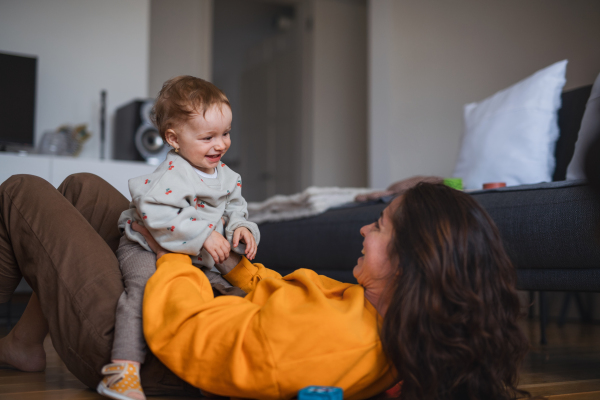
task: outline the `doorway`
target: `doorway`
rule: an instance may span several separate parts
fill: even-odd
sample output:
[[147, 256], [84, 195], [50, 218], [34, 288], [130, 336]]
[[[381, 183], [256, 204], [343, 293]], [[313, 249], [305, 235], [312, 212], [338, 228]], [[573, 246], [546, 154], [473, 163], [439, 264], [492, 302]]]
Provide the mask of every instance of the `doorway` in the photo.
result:
[[302, 142], [301, 138], [302, 100], [302, 51], [300, 25], [298, 21], [298, 3], [294, 2], [246, 0], [220, 0], [214, 2], [213, 43], [213, 82], [226, 93], [232, 106], [233, 118], [231, 137], [233, 144], [223, 160], [242, 176], [244, 183], [244, 196], [247, 201], [260, 201], [276, 194], [292, 194], [302, 190], [301, 167]]

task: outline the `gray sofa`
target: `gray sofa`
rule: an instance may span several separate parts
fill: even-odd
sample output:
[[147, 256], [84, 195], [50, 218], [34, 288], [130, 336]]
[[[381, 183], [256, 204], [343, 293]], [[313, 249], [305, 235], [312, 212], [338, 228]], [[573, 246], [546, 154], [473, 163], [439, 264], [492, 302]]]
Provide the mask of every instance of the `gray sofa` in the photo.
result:
[[[559, 113], [560, 138], [557, 143], [556, 154], [557, 165], [554, 175], [554, 182], [482, 191], [471, 193], [486, 209], [497, 224], [509, 253], [518, 270], [518, 287], [524, 290], [547, 291], [600, 291], [600, 242], [597, 234], [600, 218], [600, 210], [598, 203], [586, 181], [564, 181], [568, 164], [573, 154], [576, 139], [587, 100], [590, 95], [591, 85], [562, 94], [563, 105]], [[283, 273], [304, 267], [342, 281], [355, 282], [351, 272], [362, 249], [362, 239], [359, 228], [376, 220], [383, 208], [388, 205], [384, 200], [365, 204], [351, 204], [325, 212], [319, 216], [289, 221], [261, 224], [261, 241], [256, 261], [260, 262]]]

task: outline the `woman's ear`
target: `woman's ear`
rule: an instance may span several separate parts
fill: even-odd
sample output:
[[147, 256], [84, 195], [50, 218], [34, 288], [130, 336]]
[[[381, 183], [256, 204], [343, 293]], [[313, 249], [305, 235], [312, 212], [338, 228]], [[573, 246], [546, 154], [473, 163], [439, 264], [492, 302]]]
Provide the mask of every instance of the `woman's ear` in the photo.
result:
[[165, 133], [165, 139], [168, 144], [172, 147], [176, 149], [180, 148], [179, 147], [177, 134], [175, 133], [173, 129], [168, 129]]

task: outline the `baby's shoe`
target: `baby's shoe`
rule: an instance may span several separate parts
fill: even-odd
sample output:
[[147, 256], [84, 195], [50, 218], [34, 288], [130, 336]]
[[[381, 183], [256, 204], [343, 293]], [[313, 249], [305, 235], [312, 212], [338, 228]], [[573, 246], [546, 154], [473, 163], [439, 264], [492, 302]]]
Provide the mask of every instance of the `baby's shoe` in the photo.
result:
[[129, 362], [117, 362], [105, 365], [102, 369], [101, 373], [105, 376], [96, 389], [98, 393], [107, 397], [119, 400], [145, 400], [146, 398], [142, 388], [137, 365]]

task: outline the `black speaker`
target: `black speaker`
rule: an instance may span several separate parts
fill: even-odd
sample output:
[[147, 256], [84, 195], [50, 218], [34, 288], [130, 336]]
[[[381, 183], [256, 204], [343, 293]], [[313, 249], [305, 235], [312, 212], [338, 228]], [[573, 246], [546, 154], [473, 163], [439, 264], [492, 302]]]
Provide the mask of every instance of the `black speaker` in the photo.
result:
[[145, 161], [154, 165], [158, 164], [164, 160], [170, 148], [161, 138], [156, 128], [152, 123], [150, 118], [153, 104], [153, 100], [134, 100], [116, 110], [115, 123], [113, 139], [113, 158], [119, 160], [130, 160]]

